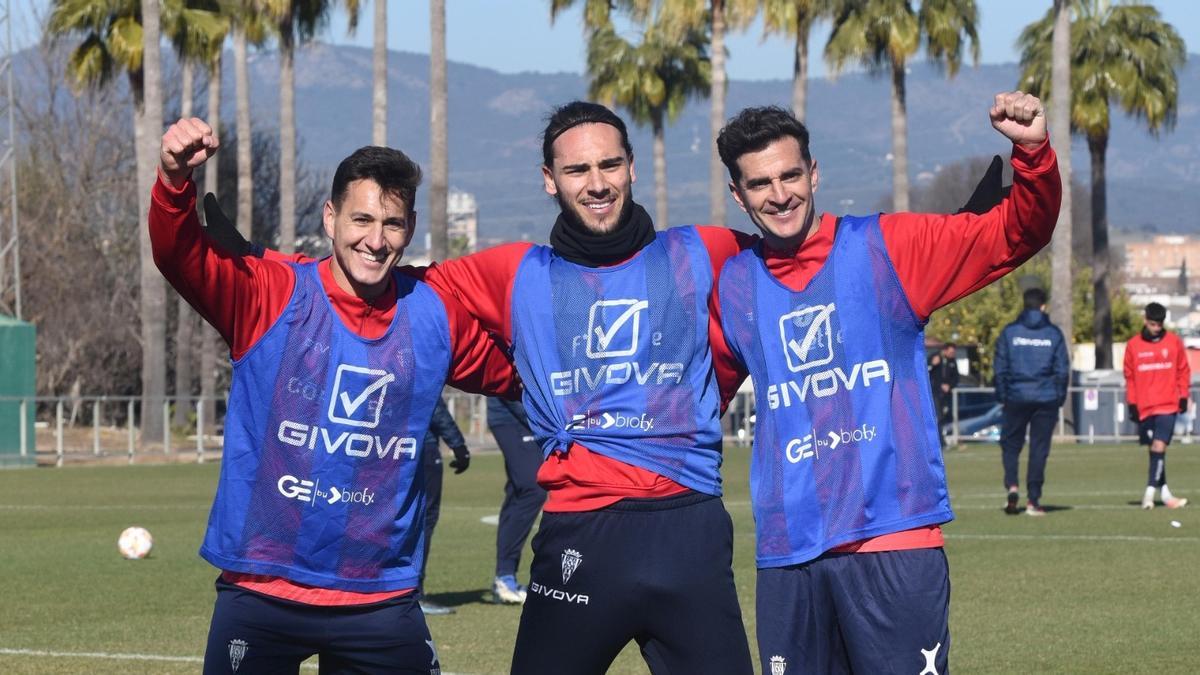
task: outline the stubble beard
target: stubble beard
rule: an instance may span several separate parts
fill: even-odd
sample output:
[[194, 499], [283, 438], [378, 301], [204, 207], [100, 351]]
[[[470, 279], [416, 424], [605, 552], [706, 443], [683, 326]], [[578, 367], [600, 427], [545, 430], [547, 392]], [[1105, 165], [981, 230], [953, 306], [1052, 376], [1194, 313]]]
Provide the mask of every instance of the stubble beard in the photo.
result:
[[622, 195], [622, 205], [614, 225], [603, 231], [598, 231], [584, 221], [577, 208], [586, 208], [565, 199], [561, 191], [554, 195], [562, 214], [571, 226], [580, 231], [596, 236], [601, 236], [611, 234], [623, 228], [629, 222], [632, 212], [633, 202], [630, 193]]

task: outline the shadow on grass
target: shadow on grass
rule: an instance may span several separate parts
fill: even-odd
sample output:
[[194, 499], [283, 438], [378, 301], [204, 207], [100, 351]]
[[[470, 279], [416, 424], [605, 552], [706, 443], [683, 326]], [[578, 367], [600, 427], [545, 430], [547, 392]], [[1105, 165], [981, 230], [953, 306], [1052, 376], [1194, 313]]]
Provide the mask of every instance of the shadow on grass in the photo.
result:
[[485, 588], [481, 589], [424, 594], [425, 598], [443, 606], [456, 607], [473, 604], [492, 604], [491, 589]]

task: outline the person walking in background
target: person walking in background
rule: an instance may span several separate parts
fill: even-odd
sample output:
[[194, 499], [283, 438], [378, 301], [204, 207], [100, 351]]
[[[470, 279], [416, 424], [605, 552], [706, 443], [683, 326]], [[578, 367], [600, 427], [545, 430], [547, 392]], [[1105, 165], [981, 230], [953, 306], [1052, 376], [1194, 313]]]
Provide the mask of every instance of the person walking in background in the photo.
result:
[[437, 400], [424, 441], [423, 454], [423, 467], [426, 495], [424, 554], [420, 570], [419, 587], [422, 594], [419, 606], [425, 615], [447, 615], [456, 612], [453, 608], [439, 604], [425, 597], [425, 588], [424, 584], [434, 530], [439, 519], [444, 471], [439, 441], [444, 441], [452, 450], [454, 458], [450, 463], [456, 475], [466, 471], [470, 462], [470, 452], [460, 430], [442, 395]]
[[1023, 294], [1024, 308], [1018, 318], [1003, 329], [995, 345], [994, 380], [997, 400], [1003, 404], [1004, 423], [1000, 442], [1007, 498], [1004, 511], [1012, 516], [1019, 513], [1018, 460], [1028, 431], [1030, 449], [1026, 479], [1027, 499], [1025, 514], [1032, 516], [1044, 516], [1045, 511], [1040, 504], [1045, 466], [1050, 450], [1051, 438], [1059, 410], [1065, 400], [1069, 375], [1069, 363], [1064, 336], [1059, 328], [1051, 323], [1045, 311], [1047, 296], [1041, 288], [1031, 288]]
[[537, 482], [537, 473], [542, 463], [542, 451], [536, 442], [523, 406], [520, 402], [489, 397], [487, 405], [487, 423], [503, 455], [506, 477], [504, 489], [505, 497], [500, 510], [496, 546], [495, 577], [493, 583], [493, 601], [499, 604], [523, 604], [527, 594], [526, 587], [518, 584], [516, 576], [523, 548], [546, 498], [546, 492]]
[[948, 341], [939, 351], [930, 358], [928, 367], [935, 405], [940, 429], [952, 421], [952, 396], [951, 391], [958, 385], [959, 377], [956, 358], [956, 344]]
[[1160, 488], [1162, 502], [1168, 509], [1180, 508], [1187, 505], [1188, 499], [1174, 497], [1168, 486], [1165, 469], [1166, 449], [1172, 438], [1177, 414], [1188, 411], [1190, 371], [1184, 346], [1179, 336], [1165, 329], [1166, 308], [1158, 303], [1151, 303], [1145, 306], [1143, 330], [1127, 342], [1124, 360], [1126, 395], [1130, 420], [1138, 424], [1139, 444], [1149, 446], [1149, 476], [1141, 504], [1143, 510], [1155, 507], [1155, 490]]

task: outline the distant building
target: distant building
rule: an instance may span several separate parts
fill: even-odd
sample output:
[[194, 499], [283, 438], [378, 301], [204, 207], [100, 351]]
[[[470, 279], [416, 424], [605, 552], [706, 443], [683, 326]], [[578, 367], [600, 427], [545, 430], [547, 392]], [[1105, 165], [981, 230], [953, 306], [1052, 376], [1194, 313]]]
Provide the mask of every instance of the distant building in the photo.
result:
[[[448, 223], [447, 234], [450, 258], [478, 251], [478, 208], [474, 194], [450, 188], [447, 200], [447, 211]], [[431, 237], [426, 220], [424, 244], [427, 252], [431, 247]]]
[[1200, 263], [1200, 241], [1183, 235], [1158, 235], [1149, 242], [1132, 242], [1125, 244], [1125, 278], [1128, 285], [1138, 285], [1141, 289], [1177, 293], [1186, 282], [1189, 267], [1193, 269]]
[[465, 241], [465, 249], [462, 253], [476, 252], [478, 245], [478, 210], [475, 196], [471, 193], [456, 190], [452, 188], [449, 192], [448, 199], [448, 236], [451, 248], [455, 248], [455, 241]]

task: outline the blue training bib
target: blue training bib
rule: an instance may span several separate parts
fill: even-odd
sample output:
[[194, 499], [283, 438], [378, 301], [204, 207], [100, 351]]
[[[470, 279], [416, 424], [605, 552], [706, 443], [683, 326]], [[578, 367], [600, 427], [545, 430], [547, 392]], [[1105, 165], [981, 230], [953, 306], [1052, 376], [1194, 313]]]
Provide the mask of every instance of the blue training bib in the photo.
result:
[[360, 592], [396, 590], [416, 586], [423, 549], [425, 496], [423, 483], [421, 443], [450, 365], [450, 340], [447, 314], [438, 296], [425, 284], [395, 273], [398, 309], [387, 334], [374, 340], [358, 336], [344, 326], [327, 299], [315, 263], [295, 266], [295, 291], [281, 316], [243, 358], [235, 363], [225, 430], [225, 450], [217, 492], [200, 555], [222, 570], [279, 576], [312, 586]]
[[525, 387], [524, 402], [531, 428], [546, 454], [578, 442], [592, 451], [657, 473], [702, 493], [720, 495], [721, 433], [719, 423], [719, 398], [708, 340], [708, 298], [712, 288], [711, 260], [694, 226], [665, 230], [631, 260], [613, 267], [589, 268], [566, 261], [544, 245], [533, 247], [522, 260], [513, 285], [512, 316], [514, 359]]
[[751, 472], [751, 492], [757, 531], [758, 567], [780, 567], [809, 561], [838, 545], [952, 519], [924, 354], [923, 324], [911, 309], [888, 256], [876, 217], [842, 217], [829, 258], [804, 291], [791, 291], [769, 273], [759, 249], [747, 250], [727, 262], [721, 273], [720, 294], [723, 327], [728, 343], [753, 378], [757, 414]]

